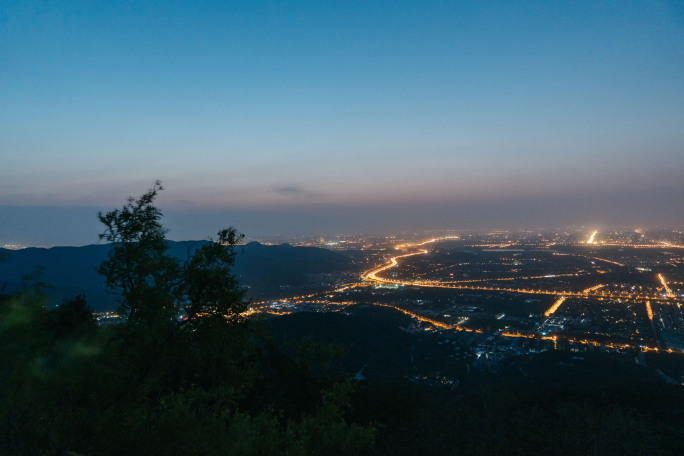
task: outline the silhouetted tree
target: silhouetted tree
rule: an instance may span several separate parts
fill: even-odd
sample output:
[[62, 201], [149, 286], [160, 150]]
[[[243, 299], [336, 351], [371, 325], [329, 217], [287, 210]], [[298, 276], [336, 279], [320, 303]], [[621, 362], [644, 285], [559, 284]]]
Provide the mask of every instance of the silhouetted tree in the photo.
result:
[[234, 261], [233, 247], [238, 244], [242, 237], [233, 227], [219, 230], [217, 239], [210, 239], [190, 253], [186, 262], [182, 265], [174, 258], [167, 254], [168, 246], [165, 238], [167, 231], [160, 222], [163, 213], [153, 203], [159, 191], [163, 190], [160, 181], [156, 181], [153, 187], [137, 199], [130, 197], [124, 208], [97, 215], [106, 228], [99, 238], [113, 243], [109, 257], [99, 268], [99, 272], [105, 276], [108, 287], [119, 293], [121, 297], [121, 311], [132, 321], [143, 319], [151, 320], [170, 319], [180, 310], [185, 311], [192, 326], [221, 322], [237, 322], [248, 305], [244, 293], [231, 271]]
[[165, 239], [166, 231], [160, 222], [163, 212], [152, 204], [159, 191], [163, 189], [160, 181], [156, 181], [153, 188], [136, 200], [132, 197], [128, 197], [128, 202], [119, 210], [110, 211], [105, 214], [98, 213], [98, 218], [106, 226], [105, 231], [98, 237], [114, 244], [107, 259], [97, 270], [106, 277], [107, 286], [121, 294], [121, 312], [128, 316], [129, 320], [149, 319], [159, 316], [173, 316], [176, 310], [174, 296], [178, 274], [178, 262], [166, 254], [168, 247]]
[[92, 308], [90, 308], [84, 295], [81, 294], [71, 299], [65, 300], [62, 303], [54, 312], [54, 329], [58, 337], [67, 334], [72, 333], [82, 328], [93, 327], [95, 323], [95, 319]]
[[231, 269], [234, 263], [234, 252], [233, 248], [243, 236], [237, 233], [233, 227], [219, 231], [217, 240], [211, 239], [196, 250], [182, 268], [181, 289], [185, 304], [184, 309], [190, 322], [218, 323], [239, 321], [243, 312], [247, 309], [249, 303], [245, 299], [245, 291], [240, 288], [237, 280], [232, 273]]

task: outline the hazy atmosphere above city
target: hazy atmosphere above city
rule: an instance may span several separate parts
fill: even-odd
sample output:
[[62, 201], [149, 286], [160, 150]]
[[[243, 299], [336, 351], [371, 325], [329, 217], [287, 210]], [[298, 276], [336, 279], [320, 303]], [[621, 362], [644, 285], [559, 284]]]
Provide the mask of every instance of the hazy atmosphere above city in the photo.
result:
[[37, 245], [91, 244], [102, 230], [95, 214], [121, 205], [129, 195], [141, 195], [159, 178], [165, 187], [158, 200], [171, 240], [200, 239], [230, 224], [249, 237], [395, 232], [401, 230], [562, 227], [683, 226], [684, 218], [684, 5], [674, 1], [547, 2], [543, 1], [403, 2], [47, 2], [27, 0], [0, 4], [0, 244]]

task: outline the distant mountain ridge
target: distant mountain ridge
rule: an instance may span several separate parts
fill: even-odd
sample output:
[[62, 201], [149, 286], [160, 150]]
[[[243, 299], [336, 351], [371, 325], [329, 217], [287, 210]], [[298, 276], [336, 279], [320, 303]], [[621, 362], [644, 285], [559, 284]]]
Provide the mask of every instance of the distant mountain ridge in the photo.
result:
[[[0, 249], [0, 292], [10, 293], [25, 283], [43, 282], [49, 285], [46, 290], [50, 304], [57, 304], [63, 299], [72, 297], [78, 294], [85, 294], [90, 305], [99, 311], [117, 308], [116, 296], [108, 291], [103, 277], [95, 270], [107, 257], [111, 244], [96, 244], [80, 247], [30, 248], [19, 250]], [[315, 247], [294, 247], [288, 244], [274, 245], [264, 245], [257, 242], [236, 246], [235, 265], [233, 271], [241, 284], [247, 286], [251, 295], [257, 298], [275, 295], [281, 288], [303, 287], [310, 283], [313, 275], [348, 271], [351, 267], [351, 259], [342, 253]], [[168, 254], [182, 261], [206, 241], [167, 241], [169, 246]]]

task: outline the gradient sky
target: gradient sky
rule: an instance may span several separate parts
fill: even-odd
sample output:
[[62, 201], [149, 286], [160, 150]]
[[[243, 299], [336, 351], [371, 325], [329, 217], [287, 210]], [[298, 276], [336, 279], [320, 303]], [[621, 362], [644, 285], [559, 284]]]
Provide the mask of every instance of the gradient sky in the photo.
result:
[[250, 236], [440, 228], [527, 227], [597, 224], [684, 225], [684, 6], [683, 2], [642, 1], [368, 1], [310, 2], [38, 1], [24, 0], [0, 2], [0, 243], [45, 244], [85, 244], [97, 240], [96, 210], [120, 207], [128, 195], [140, 195], [160, 178], [166, 188], [157, 201], [167, 214], [171, 239], [201, 238], [231, 224]]

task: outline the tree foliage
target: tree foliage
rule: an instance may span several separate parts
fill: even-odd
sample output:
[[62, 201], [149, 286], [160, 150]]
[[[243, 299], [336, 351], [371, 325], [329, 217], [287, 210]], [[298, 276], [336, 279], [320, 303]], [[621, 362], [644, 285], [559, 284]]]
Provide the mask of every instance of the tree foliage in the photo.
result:
[[185, 304], [183, 308], [190, 321], [222, 321], [226, 319], [232, 322], [239, 321], [243, 312], [247, 310], [248, 303], [245, 299], [245, 291], [239, 287], [238, 281], [231, 272], [235, 254], [232, 247], [238, 244], [242, 236], [233, 228], [219, 230], [217, 240], [211, 239], [196, 249], [182, 269], [181, 292]]
[[55, 311], [53, 327], [58, 335], [63, 335], [73, 333], [77, 331], [92, 328], [95, 324], [95, 320], [93, 310], [87, 303], [85, 295], [80, 294], [71, 299], [64, 300], [60, 306]]
[[130, 321], [143, 320], [158, 322], [173, 319], [182, 311], [187, 317], [187, 322], [194, 327], [204, 325], [238, 321], [248, 305], [244, 293], [231, 271], [234, 261], [234, 248], [243, 237], [233, 227], [220, 230], [217, 238], [205, 241], [188, 253], [188, 259], [183, 263], [167, 254], [166, 229], [161, 225], [162, 212], [154, 204], [155, 198], [163, 188], [160, 181], [156, 181], [153, 187], [137, 199], [130, 197], [122, 208], [97, 215], [106, 228], [99, 238], [113, 244], [108, 257], [98, 270], [105, 276], [108, 287], [118, 293], [121, 298], [120, 310]]
[[164, 189], [157, 180], [152, 188], [137, 200], [130, 196], [127, 203], [120, 209], [98, 214], [98, 218], [105, 226], [105, 230], [99, 238], [113, 244], [109, 254], [109, 259], [99, 267], [99, 272], [106, 277], [107, 286], [121, 295], [121, 311], [129, 320], [150, 319], [163, 315], [171, 316], [176, 309], [174, 307], [175, 281], [178, 275], [178, 265], [176, 260], [167, 255], [166, 231], [160, 222], [163, 212], [153, 205], [158, 192]]

